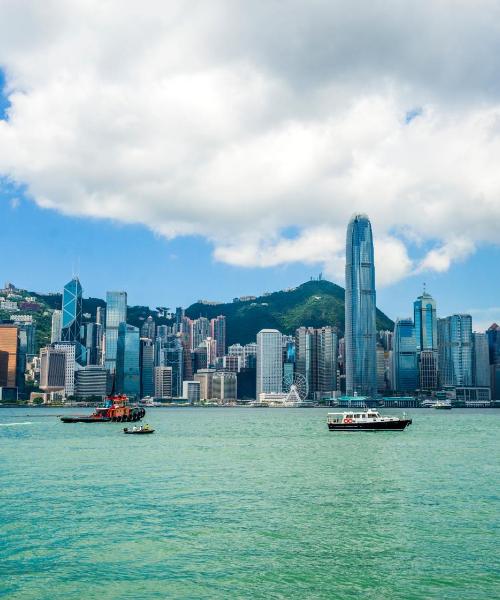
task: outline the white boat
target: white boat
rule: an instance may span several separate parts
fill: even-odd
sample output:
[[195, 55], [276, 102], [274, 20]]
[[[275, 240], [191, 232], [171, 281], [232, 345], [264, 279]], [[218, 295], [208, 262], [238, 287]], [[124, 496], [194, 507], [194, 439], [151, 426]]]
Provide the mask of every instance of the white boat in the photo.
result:
[[343, 412], [333, 413], [328, 413], [327, 418], [327, 423], [329, 430], [344, 431], [375, 431], [402, 430], [412, 423], [412, 419], [408, 419], [404, 416], [400, 417], [384, 416], [374, 409], [362, 410], [356, 409]]

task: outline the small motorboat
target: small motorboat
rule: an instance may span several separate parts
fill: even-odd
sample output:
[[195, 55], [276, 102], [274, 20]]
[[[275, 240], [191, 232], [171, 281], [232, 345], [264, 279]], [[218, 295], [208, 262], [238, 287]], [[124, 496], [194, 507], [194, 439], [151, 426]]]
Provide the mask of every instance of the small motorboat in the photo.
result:
[[142, 427], [136, 428], [135, 427], [131, 429], [125, 428], [123, 430], [125, 434], [136, 434], [140, 435], [147, 434], [151, 434], [155, 432], [155, 430], [151, 428], [147, 427], [149, 426], [144, 427], [140, 426]]

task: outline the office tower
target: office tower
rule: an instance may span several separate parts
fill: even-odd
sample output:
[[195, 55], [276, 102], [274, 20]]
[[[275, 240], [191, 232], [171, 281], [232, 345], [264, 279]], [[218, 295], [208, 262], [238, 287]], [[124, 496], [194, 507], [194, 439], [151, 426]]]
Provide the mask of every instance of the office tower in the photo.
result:
[[182, 397], [187, 399], [190, 404], [197, 404], [200, 400], [200, 381], [189, 380], [183, 382], [183, 390]]
[[378, 341], [381, 345], [386, 352], [387, 350], [387, 352], [392, 350], [392, 343], [393, 331], [387, 330], [382, 330], [378, 332], [378, 338], [377, 336]]
[[106, 320], [105, 343], [105, 365], [111, 374], [115, 374], [117, 357], [118, 330], [120, 323], [126, 322], [127, 312], [127, 296], [126, 292], [120, 291], [115, 292], [107, 292], [106, 297]]
[[76, 371], [75, 376], [75, 396], [80, 399], [98, 398], [102, 399], [106, 395], [107, 385], [107, 371], [103, 366], [95, 365], [89, 365]]
[[282, 391], [282, 380], [283, 376], [282, 357], [282, 334], [278, 330], [272, 329], [262, 329], [257, 335], [256, 374], [256, 386], [257, 398], [262, 392], [269, 393], [275, 392], [278, 393]]
[[359, 394], [374, 397], [376, 393], [377, 382], [376, 373], [376, 301], [374, 255], [371, 223], [366, 215], [356, 214], [350, 220], [347, 231], [346, 244], [346, 256], [345, 327], [346, 383], [347, 395]]
[[172, 397], [181, 397], [182, 391], [184, 356], [182, 341], [178, 335], [170, 334], [163, 338], [157, 338], [155, 349], [155, 364], [158, 366], [168, 366], [172, 367]]
[[208, 400], [212, 399], [213, 395], [212, 388], [213, 378], [215, 371], [212, 369], [203, 369], [194, 374], [194, 380], [200, 383], [200, 400]]
[[195, 373], [200, 370], [208, 368], [208, 356], [207, 347], [202, 345], [197, 348], [191, 353], [192, 357], [193, 371]]
[[[175, 319], [176, 325], [180, 327], [185, 316], [185, 312], [183, 308], [181, 307], [177, 307], [175, 313]], [[179, 332], [181, 332], [180, 329]]]
[[154, 359], [155, 349], [154, 344], [150, 338], [141, 338], [140, 343], [140, 361], [141, 383], [141, 398], [154, 395]]
[[96, 309], [96, 323], [100, 324], [104, 329], [106, 322], [106, 312], [104, 307], [98, 306]]
[[18, 376], [18, 369], [17, 365], [18, 359], [19, 340], [18, 333], [18, 327], [14, 325], [4, 324], [0, 324], [0, 387], [16, 387]]
[[308, 392], [308, 397], [313, 397], [316, 386], [316, 370], [313, 365], [313, 361], [317, 361], [314, 350], [314, 329], [310, 327], [301, 327], [296, 330], [295, 337], [295, 372], [305, 378]]
[[478, 333], [476, 332], [472, 334], [473, 350], [473, 385], [480, 387], [490, 387], [490, 376], [489, 353], [488, 336], [484, 333]]
[[424, 350], [419, 353], [418, 359], [419, 361], [420, 389], [428, 391], [435, 390], [438, 386], [438, 353], [434, 350]]
[[308, 397], [313, 398], [315, 394], [335, 391], [337, 386], [336, 378], [337, 366], [338, 339], [335, 330], [329, 326], [317, 329], [301, 327], [296, 330], [293, 352], [288, 346], [285, 358], [287, 363], [289, 357], [295, 359], [295, 371], [304, 377], [307, 383]]
[[63, 391], [65, 386], [66, 366], [66, 355], [65, 351], [49, 346], [41, 349], [40, 354], [40, 381], [39, 388], [45, 392]]
[[140, 394], [140, 372], [139, 368], [140, 342], [140, 333], [138, 328], [128, 324], [121, 322], [118, 328], [117, 350], [116, 357], [116, 392], [123, 393], [130, 397], [138, 397]]
[[54, 310], [52, 315], [51, 328], [51, 343], [61, 341], [62, 327], [62, 310]]
[[74, 395], [75, 385], [75, 372], [79, 366], [76, 360], [77, 353], [80, 349], [81, 344], [78, 342], [62, 341], [52, 344], [54, 349], [64, 352], [66, 357], [65, 364], [65, 371], [64, 392], [67, 397]]
[[171, 366], [156, 366], [154, 369], [154, 392], [155, 398], [173, 398], [173, 375]]
[[386, 374], [386, 352], [384, 348], [381, 344], [377, 344], [376, 350], [377, 362], [377, 391], [381, 393], [385, 393], [386, 389], [386, 383], [387, 379]]
[[456, 314], [442, 319], [438, 319], [437, 327], [438, 333], [438, 349], [439, 357], [438, 361], [440, 384], [446, 386], [465, 387], [473, 385], [472, 320], [471, 315]]
[[490, 365], [495, 365], [500, 364], [500, 326], [494, 322], [486, 331], [486, 335], [488, 339], [489, 353], [489, 361]]
[[179, 338], [180, 342], [182, 346], [183, 358], [183, 381], [187, 380], [190, 381], [193, 379], [193, 364], [192, 357], [190, 349], [189, 338], [183, 334]]
[[148, 316], [141, 328], [141, 338], [147, 338], [153, 341], [155, 340], [156, 329], [156, 325], [154, 321], [152, 316]]
[[414, 302], [414, 318], [417, 352], [425, 350], [437, 350], [437, 330], [436, 303], [431, 295], [424, 291], [422, 295], [417, 298]]
[[206, 338], [210, 336], [210, 323], [208, 319], [204, 317], [199, 318], [191, 322], [191, 350], [195, 350]]
[[243, 360], [242, 356], [234, 355], [227, 355], [222, 358], [222, 367], [224, 371], [238, 372], [242, 369], [243, 365]]
[[85, 341], [87, 365], [102, 365], [102, 350], [103, 328], [99, 323], [87, 323], [85, 326]]
[[254, 342], [244, 345], [244, 356], [245, 368], [250, 369], [256, 369], [257, 344]]
[[229, 402], [236, 402], [237, 396], [237, 377], [235, 372], [214, 372], [212, 380], [212, 398], [217, 400], [222, 403]]
[[419, 386], [419, 377], [416, 338], [415, 328], [412, 319], [397, 319], [395, 325], [393, 339], [393, 367], [392, 371], [393, 381], [393, 389], [399, 392], [414, 392]]
[[76, 276], [64, 286], [62, 304], [61, 342], [75, 342], [75, 360], [80, 365], [85, 365], [86, 360], [85, 355], [85, 348], [82, 342], [82, 288], [78, 278]]
[[163, 340], [167, 339], [168, 335], [170, 335], [170, 328], [166, 325], [161, 325], [157, 327], [156, 336], [157, 339], [161, 339]]
[[216, 342], [216, 356], [221, 357], [225, 355], [226, 351], [226, 316], [220, 315], [215, 318], [211, 319], [210, 324], [210, 335]]

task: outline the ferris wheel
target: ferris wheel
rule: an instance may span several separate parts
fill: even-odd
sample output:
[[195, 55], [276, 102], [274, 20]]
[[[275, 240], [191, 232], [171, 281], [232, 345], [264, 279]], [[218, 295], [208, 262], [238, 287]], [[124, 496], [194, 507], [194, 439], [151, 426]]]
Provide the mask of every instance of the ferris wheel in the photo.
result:
[[296, 373], [292, 375], [285, 375], [283, 378], [283, 383], [282, 385], [284, 393], [289, 393], [294, 389], [302, 401], [306, 400], [308, 396], [308, 383], [306, 378], [301, 374]]

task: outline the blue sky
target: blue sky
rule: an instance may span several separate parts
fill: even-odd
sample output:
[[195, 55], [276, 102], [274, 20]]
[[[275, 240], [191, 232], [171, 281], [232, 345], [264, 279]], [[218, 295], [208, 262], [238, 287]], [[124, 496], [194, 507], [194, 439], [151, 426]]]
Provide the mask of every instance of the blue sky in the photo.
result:
[[498, 9], [486, 2], [480, 11], [470, 2], [451, 8], [426, 0], [412, 6], [412, 19], [398, 0], [368, 4], [358, 15], [345, 3], [322, 0], [312, 3], [250, 3], [224, 0], [190, 9], [184, 2], [152, 0], [144, 12], [133, 3], [89, 1], [84, 3], [55, 2], [41, 8], [31, 3], [28, 20], [22, 3], [11, 3], [0, 23], [0, 278], [37, 291], [59, 291], [75, 270], [79, 273], [86, 295], [103, 297], [108, 289], [127, 289], [130, 304], [185, 306], [200, 298], [227, 301], [236, 296], [293, 287], [322, 272], [327, 279], [343, 284], [345, 230], [352, 212], [369, 213], [376, 240], [378, 306], [393, 318], [408, 316], [425, 280], [441, 315], [470, 310], [479, 330], [500, 318], [500, 128]]

